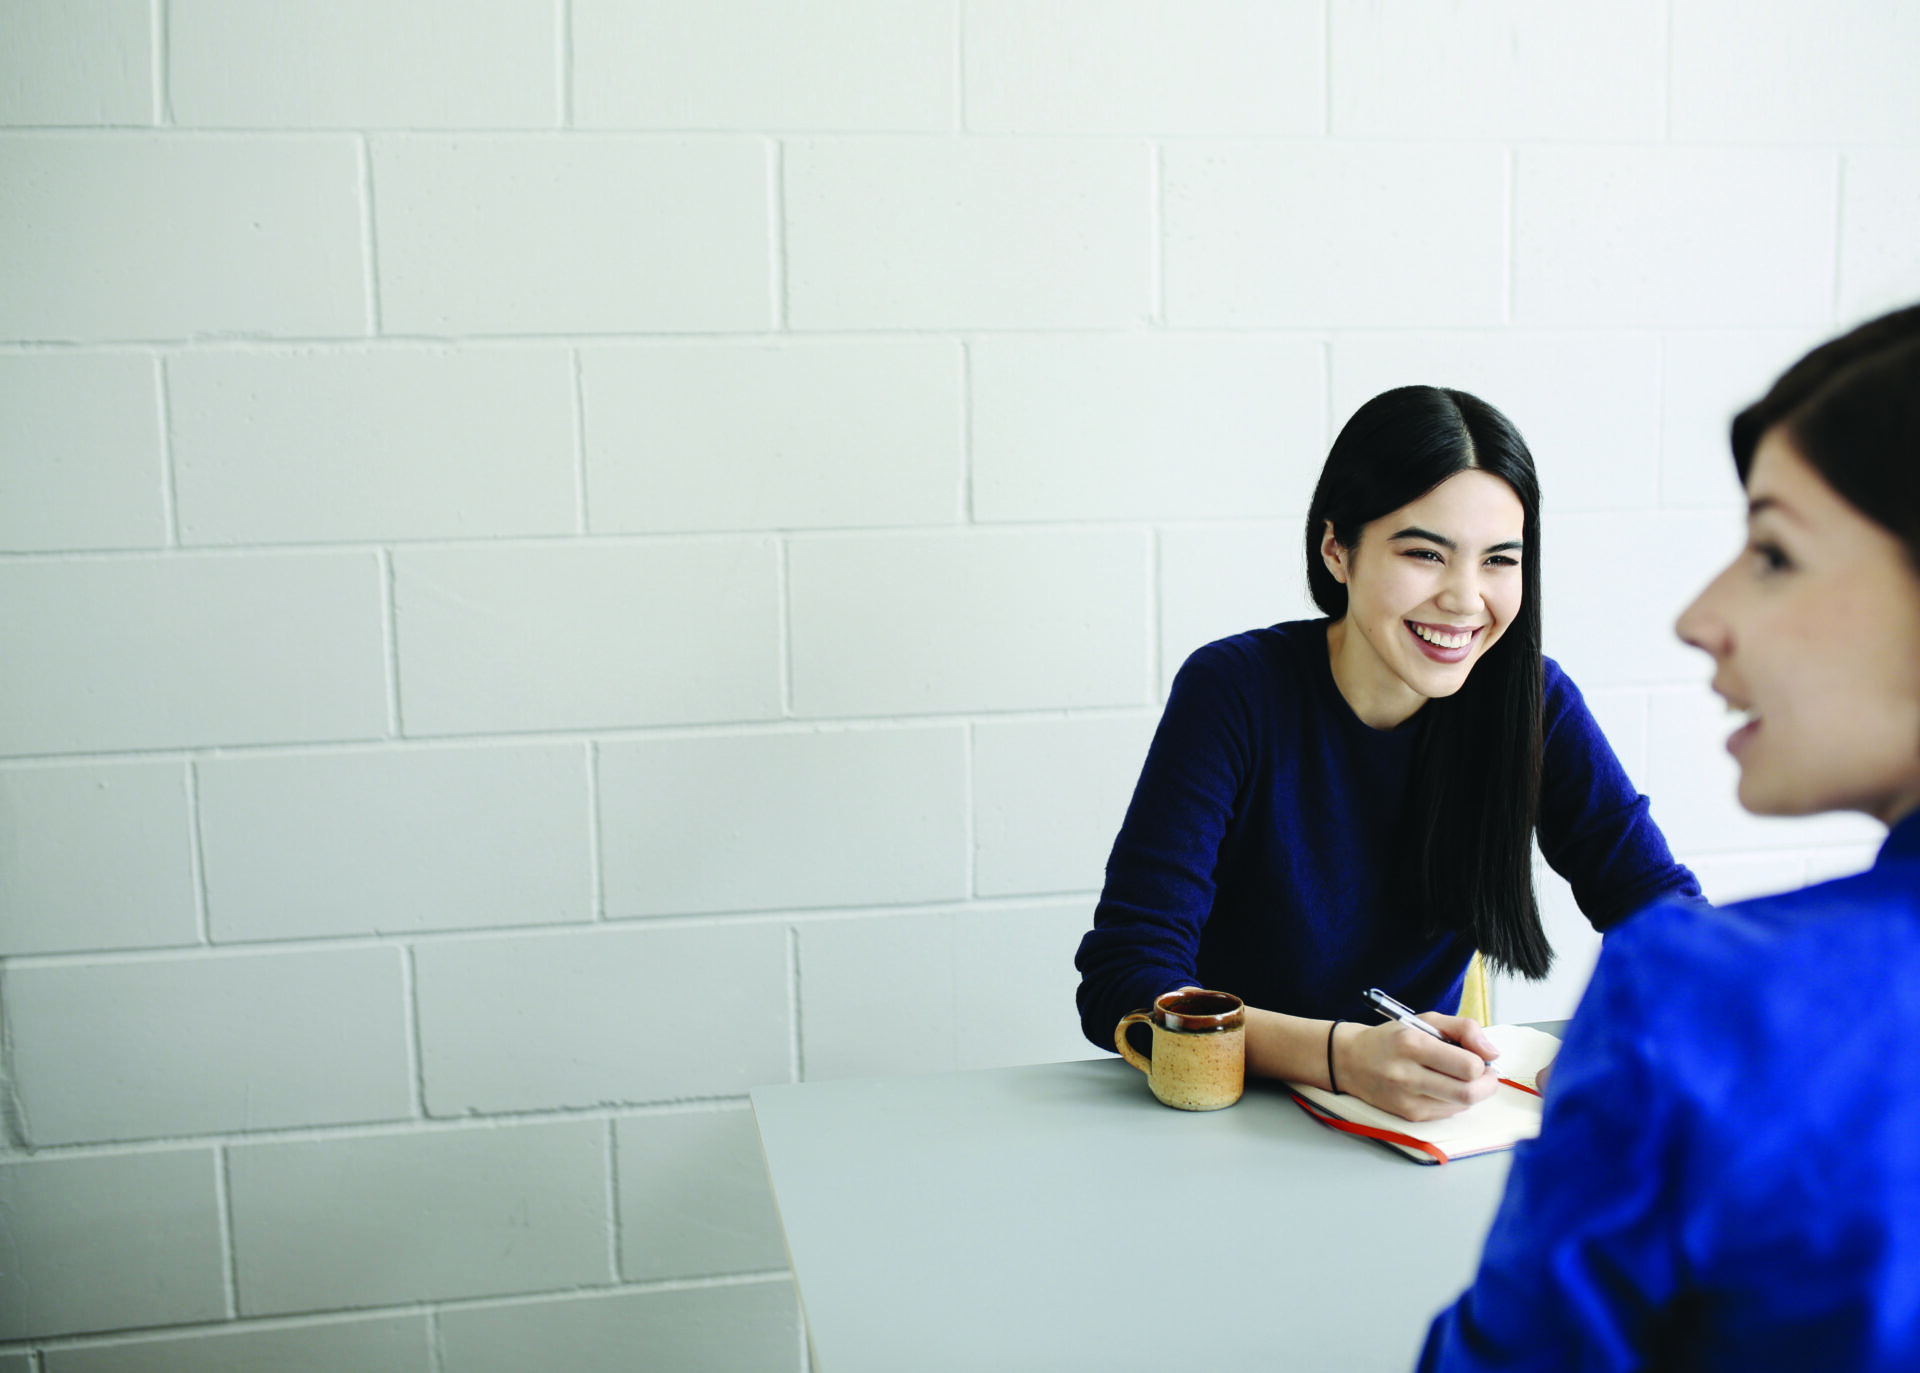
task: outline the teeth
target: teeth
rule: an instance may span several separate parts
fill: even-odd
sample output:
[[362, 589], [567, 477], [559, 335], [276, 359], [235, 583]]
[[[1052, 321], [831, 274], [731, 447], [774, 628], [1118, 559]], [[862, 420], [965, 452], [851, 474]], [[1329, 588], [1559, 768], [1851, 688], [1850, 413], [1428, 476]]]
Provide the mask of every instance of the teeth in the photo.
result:
[[1444, 648], [1461, 648], [1471, 642], [1473, 632], [1469, 631], [1452, 634], [1438, 632], [1421, 625], [1413, 624], [1413, 632], [1424, 640]]

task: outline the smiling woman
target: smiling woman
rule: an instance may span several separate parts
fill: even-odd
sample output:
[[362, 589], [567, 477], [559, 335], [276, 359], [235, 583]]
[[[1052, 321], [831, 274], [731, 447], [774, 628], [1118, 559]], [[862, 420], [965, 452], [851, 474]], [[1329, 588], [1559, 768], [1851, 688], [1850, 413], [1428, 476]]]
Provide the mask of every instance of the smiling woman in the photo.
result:
[[[1467, 966], [1477, 950], [1494, 965], [1538, 978], [1552, 960], [1532, 887], [1532, 841], [1571, 883], [1583, 911], [1603, 930], [1660, 896], [1698, 897], [1697, 883], [1674, 859], [1571, 681], [1540, 653], [1538, 480], [1525, 441], [1499, 411], [1465, 392], [1416, 385], [1383, 393], [1360, 408], [1335, 440], [1312, 498], [1304, 540], [1310, 591], [1327, 618], [1256, 629], [1200, 648], [1178, 674], [1108, 866], [1106, 888], [1078, 956], [1083, 1031], [1105, 1048], [1125, 1013], [1186, 984], [1231, 991], [1246, 1001], [1247, 1070], [1346, 1092], [1412, 1120], [1452, 1115], [1494, 1091], [1493, 1044], [1458, 1010]], [[1375, 985], [1422, 1012], [1457, 1043], [1373, 1023], [1360, 994]]]

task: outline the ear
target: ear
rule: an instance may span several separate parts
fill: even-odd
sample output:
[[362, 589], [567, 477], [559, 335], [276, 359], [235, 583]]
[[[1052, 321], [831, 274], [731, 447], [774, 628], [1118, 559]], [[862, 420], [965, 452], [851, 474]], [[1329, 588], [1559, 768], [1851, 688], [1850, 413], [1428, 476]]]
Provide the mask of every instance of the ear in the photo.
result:
[[1335, 535], [1331, 520], [1325, 522], [1325, 527], [1320, 552], [1326, 567], [1337, 583], [1346, 584], [1350, 565], [1351, 551], [1340, 544]]

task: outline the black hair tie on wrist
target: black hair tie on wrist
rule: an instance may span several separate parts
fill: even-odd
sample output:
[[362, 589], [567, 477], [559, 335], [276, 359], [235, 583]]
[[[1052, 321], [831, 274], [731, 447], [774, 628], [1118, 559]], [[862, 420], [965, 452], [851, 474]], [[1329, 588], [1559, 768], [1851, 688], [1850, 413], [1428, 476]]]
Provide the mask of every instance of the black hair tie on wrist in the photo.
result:
[[1334, 1069], [1334, 1058], [1333, 1054], [1334, 1038], [1338, 1025], [1346, 1022], [1336, 1017], [1330, 1025], [1327, 1043], [1327, 1061], [1329, 1082], [1332, 1093], [1336, 1095], [1344, 1094], [1338, 1087]]

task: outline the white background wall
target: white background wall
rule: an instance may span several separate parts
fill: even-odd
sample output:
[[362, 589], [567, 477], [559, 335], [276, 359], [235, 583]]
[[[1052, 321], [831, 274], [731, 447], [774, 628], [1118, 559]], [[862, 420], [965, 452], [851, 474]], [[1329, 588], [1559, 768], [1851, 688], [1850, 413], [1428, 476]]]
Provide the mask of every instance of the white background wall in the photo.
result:
[[[1500, 0], [698, 0], [4, 0], [0, 11], [0, 605], [0, 917], [7, 1091], [0, 1183], [0, 1373], [220, 1370], [796, 1369], [804, 1354], [743, 1093], [759, 1083], [1078, 1056], [1070, 959], [1168, 677], [1204, 639], [1302, 613], [1297, 523], [1331, 432], [1370, 393], [1412, 380], [1467, 386], [1509, 411], [1534, 443], [1544, 478], [1547, 630], [1678, 849], [1722, 899], [1861, 866], [1876, 836], [1860, 822], [1757, 822], [1737, 812], [1701, 665], [1670, 639], [1671, 617], [1737, 538], [1725, 419], [1811, 340], [1920, 293], [1920, 9], [1904, 1], [1623, 0], [1577, 5]], [[1502, 988], [1508, 1019], [1565, 1013], [1592, 957], [1562, 891], [1552, 892], [1566, 970], [1547, 988]]]

